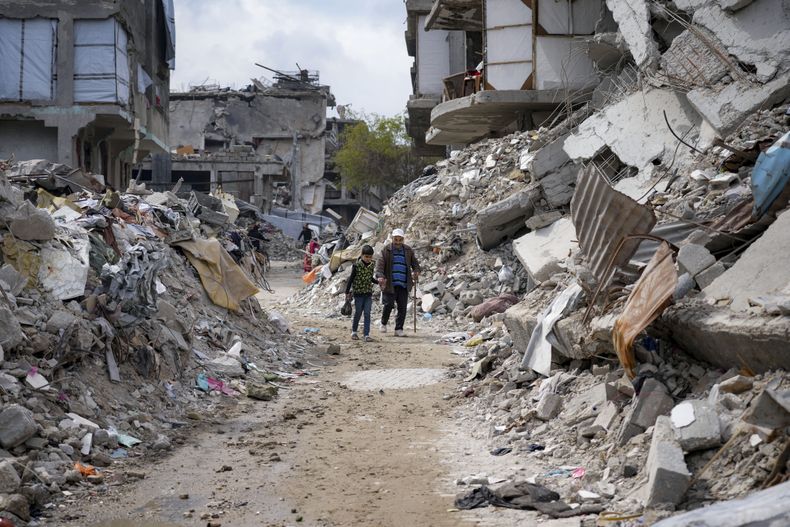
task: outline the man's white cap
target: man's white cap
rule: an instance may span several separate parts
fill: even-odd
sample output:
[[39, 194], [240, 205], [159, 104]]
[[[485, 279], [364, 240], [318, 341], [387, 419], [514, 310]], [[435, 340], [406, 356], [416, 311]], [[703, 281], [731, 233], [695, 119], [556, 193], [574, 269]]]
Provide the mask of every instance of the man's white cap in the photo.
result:
[[392, 237], [397, 237], [395, 236], [404, 237], [404, 232], [402, 229], [398, 228], [397, 228], [392, 231]]

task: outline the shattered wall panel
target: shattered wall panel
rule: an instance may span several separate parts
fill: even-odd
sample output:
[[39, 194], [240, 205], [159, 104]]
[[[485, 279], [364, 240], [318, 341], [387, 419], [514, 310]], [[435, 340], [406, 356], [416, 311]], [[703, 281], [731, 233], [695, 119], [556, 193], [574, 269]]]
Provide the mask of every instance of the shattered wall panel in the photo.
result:
[[696, 27], [694, 31], [686, 30], [673, 40], [671, 46], [662, 56], [660, 60], [661, 69], [673, 84], [681, 83], [688, 86], [703, 86], [715, 84], [729, 71], [729, 65], [725, 60], [728, 54], [716, 37], [711, 32]]
[[627, 1], [617, 0], [607, 0], [606, 5], [612, 13], [622, 35], [627, 44], [636, 64], [640, 67], [648, 66], [659, 57], [658, 47], [653, 37], [653, 30], [650, 23], [651, 14], [646, 0], [631, 0]]
[[655, 216], [651, 210], [612, 188], [603, 177], [598, 174], [594, 166], [590, 165], [579, 174], [576, 190], [571, 203], [572, 216], [581, 249], [587, 257], [591, 271], [597, 279], [605, 282], [610, 277], [605, 275], [609, 261], [613, 261], [612, 270], [627, 263], [640, 244], [640, 239], [627, 240], [615, 257], [615, 253], [622, 239], [628, 235], [649, 233], [657, 221]]

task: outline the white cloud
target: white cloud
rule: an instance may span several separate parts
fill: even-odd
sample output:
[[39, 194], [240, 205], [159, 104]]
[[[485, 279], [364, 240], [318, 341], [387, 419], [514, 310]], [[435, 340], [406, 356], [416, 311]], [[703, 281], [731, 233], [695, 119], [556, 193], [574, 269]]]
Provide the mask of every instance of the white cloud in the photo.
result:
[[176, 0], [177, 55], [176, 68], [171, 77], [171, 89], [179, 91], [206, 81], [242, 88], [248, 84], [251, 77], [270, 77], [271, 73], [254, 66], [255, 62], [277, 69], [295, 70], [297, 61], [302, 68], [320, 71], [322, 84], [329, 84], [339, 104], [352, 104], [353, 109], [390, 115], [402, 112], [411, 90], [409, 71], [411, 60], [407, 55], [403, 38], [405, 7], [398, 0], [227, 0], [220, 2], [201, 0]]

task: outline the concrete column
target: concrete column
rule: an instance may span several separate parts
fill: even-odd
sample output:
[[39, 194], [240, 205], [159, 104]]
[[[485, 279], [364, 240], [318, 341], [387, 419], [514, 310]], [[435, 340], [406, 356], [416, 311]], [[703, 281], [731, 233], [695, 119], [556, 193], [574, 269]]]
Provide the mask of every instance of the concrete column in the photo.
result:
[[65, 11], [58, 11], [57, 50], [57, 74], [56, 99], [57, 104], [62, 107], [68, 107], [73, 105], [74, 101], [74, 83], [73, 79], [74, 69], [74, 20], [73, 15]]
[[57, 134], [58, 162], [73, 167], [77, 167], [76, 145], [75, 138], [77, 131], [74, 127], [63, 124], [60, 124], [57, 128]]

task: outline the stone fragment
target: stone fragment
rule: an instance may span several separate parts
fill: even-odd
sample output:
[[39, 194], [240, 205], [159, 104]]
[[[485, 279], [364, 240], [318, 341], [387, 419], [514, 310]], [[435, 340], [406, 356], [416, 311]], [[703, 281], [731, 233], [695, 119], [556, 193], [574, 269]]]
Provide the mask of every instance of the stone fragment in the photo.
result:
[[741, 375], [737, 375], [719, 383], [719, 391], [722, 393], [726, 393], [739, 394], [752, 389], [753, 385], [753, 382], [751, 378]]
[[266, 401], [272, 400], [278, 393], [277, 387], [271, 385], [252, 382], [249, 382], [246, 387], [248, 397], [255, 399]]
[[614, 402], [608, 401], [594, 421], [592, 427], [597, 430], [610, 431], [619, 413], [619, 408]]
[[669, 418], [661, 415], [656, 421], [651, 442], [650, 450], [647, 458], [646, 465], [648, 479], [645, 505], [649, 507], [672, 507], [681, 501], [687, 489], [691, 475], [688, 470], [684, 458], [683, 451], [677, 442]]
[[524, 229], [524, 217], [530, 217], [535, 211], [535, 203], [539, 201], [540, 193], [537, 185], [532, 185], [498, 202], [492, 204], [479, 211], [476, 218], [477, 241], [481, 248], [488, 250], [496, 247], [510, 239], [520, 231]]
[[[671, 420], [677, 439], [684, 452], [688, 452], [716, 447], [721, 444], [721, 430], [718, 416], [713, 406], [703, 400], [687, 400], [678, 404], [671, 412]], [[678, 423], [678, 416], [692, 414], [690, 422], [684, 420]]]
[[158, 451], [169, 450], [172, 448], [171, 441], [167, 436], [160, 434], [151, 446], [152, 450]]
[[13, 448], [23, 443], [37, 432], [37, 426], [33, 418], [32, 412], [26, 408], [18, 405], [12, 405], [5, 408], [0, 414], [0, 444], [4, 448]]
[[543, 178], [540, 183], [545, 198], [550, 207], [558, 208], [569, 204], [573, 196], [575, 190], [575, 186], [581, 167], [574, 164], [569, 164]]
[[668, 414], [674, 405], [672, 398], [663, 384], [654, 378], [649, 378], [644, 381], [636, 402], [624, 423], [619, 438], [619, 444], [624, 445], [631, 438], [646, 431], [648, 427], [653, 426], [658, 416]]
[[468, 290], [460, 293], [459, 300], [462, 303], [467, 306], [475, 306], [481, 304], [484, 300], [483, 295], [479, 291], [475, 290]]
[[556, 394], [551, 393], [547, 393], [539, 400], [536, 410], [536, 417], [541, 420], [546, 421], [552, 419], [558, 415], [562, 408], [562, 397]]
[[93, 432], [93, 443], [97, 446], [102, 446], [107, 445], [110, 441], [110, 435], [108, 431], [103, 429], [98, 429]]
[[790, 426], [790, 390], [777, 390], [770, 388], [766, 388], [752, 403], [749, 410], [743, 419], [747, 423], [770, 429], [778, 429]]
[[693, 244], [689, 244], [680, 248], [677, 258], [677, 262], [681, 273], [687, 273], [694, 277], [714, 264], [716, 261], [715, 257], [703, 246]]
[[700, 289], [702, 290], [709, 286], [714, 280], [723, 274], [726, 270], [724, 266], [721, 262], [717, 262], [701, 272], [694, 278]]
[[653, 30], [650, 23], [651, 15], [648, 3], [644, 0], [637, 0], [624, 3], [617, 0], [607, 0], [606, 4], [614, 18], [634, 60], [638, 67], [648, 67], [660, 57], [658, 46], [653, 36]]
[[21, 484], [21, 480], [11, 460], [5, 459], [0, 460], [0, 494], [8, 494], [17, 492]]
[[24, 336], [20, 324], [12, 311], [4, 305], [0, 307], [0, 346], [5, 350], [10, 351], [23, 342]]
[[64, 310], [59, 310], [54, 312], [48, 321], [47, 320], [46, 328], [48, 332], [53, 334], [58, 335], [61, 330], [65, 330], [75, 322], [76, 318], [72, 313]]
[[26, 201], [19, 206], [15, 214], [15, 218], [10, 224], [9, 228], [11, 232], [16, 238], [27, 241], [42, 241], [51, 240], [55, 234], [55, 224], [50, 214], [44, 209], [37, 209], [30, 201]]
[[537, 214], [527, 219], [525, 223], [526, 227], [531, 230], [537, 230], [547, 226], [562, 218], [562, 212], [558, 211], [551, 211], [545, 213]]
[[440, 299], [436, 297], [432, 294], [428, 293], [423, 295], [421, 301], [421, 307], [424, 312], [428, 313], [432, 313], [438, 308], [441, 303]]
[[4, 511], [12, 514], [26, 522], [31, 520], [29, 503], [26, 497], [21, 494], [12, 494], [8, 495], [0, 494], [0, 511]]

